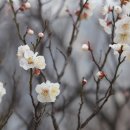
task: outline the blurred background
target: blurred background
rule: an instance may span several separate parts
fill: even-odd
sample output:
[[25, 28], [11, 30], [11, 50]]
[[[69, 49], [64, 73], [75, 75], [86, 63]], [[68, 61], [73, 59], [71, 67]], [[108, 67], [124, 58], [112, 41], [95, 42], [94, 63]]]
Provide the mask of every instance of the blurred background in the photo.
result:
[[[94, 54], [97, 60], [104, 56], [110, 42], [110, 36], [105, 33], [97, 20], [102, 17], [101, 12], [102, 6], [108, 1], [102, 0], [92, 0], [97, 4], [92, 17], [86, 20], [82, 20], [79, 29], [79, 33], [76, 39], [74, 40], [72, 54], [68, 63], [64, 74], [61, 80], [61, 93], [55, 104], [55, 115], [60, 128], [60, 130], [75, 130], [77, 126], [77, 116], [80, 100], [79, 96], [82, 78], [85, 77], [88, 82], [84, 89], [84, 102], [81, 121], [83, 121], [93, 112], [95, 105], [95, 100], [96, 86], [93, 77], [98, 71], [88, 51], [82, 51], [82, 44], [87, 43], [89, 40], [94, 51]], [[22, 44], [18, 36], [15, 24], [14, 24], [12, 11], [9, 2], [5, 0], [0, 0], [0, 81], [4, 82], [7, 93], [3, 98], [2, 102], [0, 105], [0, 127], [3, 130], [31, 130], [29, 126], [33, 117], [33, 109], [29, 93], [29, 73], [21, 68], [19, 65], [18, 60], [16, 55], [18, 46]], [[52, 37], [52, 45], [51, 43], [52, 52], [59, 74], [63, 68], [65, 62], [63, 57], [56, 48], [61, 50], [65, 55], [71, 37], [73, 25], [72, 19], [68, 14], [66, 10], [77, 10], [79, 0], [29, 0], [32, 8], [24, 12], [18, 12], [17, 19], [20, 26], [20, 32], [22, 35], [26, 32], [27, 26], [34, 30], [36, 34], [39, 32], [44, 31], [47, 22], [47, 28], [45, 32], [45, 36], [38, 49], [41, 54], [45, 56], [47, 67], [43, 72], [47, 79], [53, 82], [57, 82], [57, 78], [56, 74], [48, 47], [49, 43], [47, 38], [51, 31]], [[130, 62], [126, 61], [119, 70], [120, 76], [114, 85], [114, 95], [110, 97], [100, 113], [92, 119], [84, 130], [130, 130], [130, 103], [129, 99], [130, 91], [130, 68], [129, 70]], [[104, 70], [110, 78], [113, 76], [113, 72], [117, 63], [117, 56], [116, 58], [111, 51]], [[48, 114], [44, 114], [41, 122], [37, 130], [54, 130], [50, 116]], [[108, 86], [106, 82], [103, 82], [99, 91], [101, 97], [103, 96]], [[36, 35], [32, 36], [27, 36], [26, 40], [29, 45], [36, 40]], [[18, 9], [21, 4], [25, 0], [14, 0], [14, 9]], [[41, 78], [35, 77], [33, 81], [33, 89], [35, 89], [36, 84], [41, 83]], [[37, 102], [35, 90], [33, 94], [36, 102]], [[47, 110], [49, 113], [50, 107], [48, 104]], [[6, 120], [5, 125], [3, 122]]]

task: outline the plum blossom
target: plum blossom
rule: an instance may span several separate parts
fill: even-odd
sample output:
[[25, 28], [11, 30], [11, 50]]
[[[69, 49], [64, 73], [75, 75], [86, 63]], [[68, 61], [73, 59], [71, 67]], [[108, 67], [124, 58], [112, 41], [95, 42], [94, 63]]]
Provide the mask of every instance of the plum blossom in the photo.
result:
[[121, 48], [123, 51], [124, 45], [127, 45], [125, 44], [117, 43], [119, 44], [115, 44], [111, 45], [110, 43], [109, 47], [111, 47], [114, 51], [114, 53], [115, 55], [119, 53], [120, 51], [121, 53]]
[[112, 10], [114, 7], [114, 12], [118, 14], [122, 12], [122, 11], [121, 7], [120, 7], [118, 2], [114, 2], [113, 0], [107, 0], [106, 3], [105, 7], [104, 5], [101, 11], [102, 15], [108, 15]]
[[112, 23], [110, 22], [108, 22], [104, 19], [99, 19], [99, 22], [101, 26], [102, 26], [104, 30], [107, 34], [111, 34], [112, 32]]
[[116, 55], [119, 55], [119, 53], [123, 53], [120, 55], [123, 57], [127, 57], [125, 58], [130, 59], [130, 45], [126, 44], [119, 43], [117, 44], [109, 45], [114, 51], [115, 56]]
[[130, 17], [125, 17], [119, 20], [115, 23], [116, 28], [115, 33], [129, 32], [130, 32]]
[[44, 69], [46, 65], [45, 60], [43, 56], [38, 56], [38, 52], [35, 52], [35, 53], [31, 50], [30, 49], [28, 45], [23, 45], [25, 46], [20, 46], [18, 49], [17, 55], [19, 59], [19, 61], [20, 67], [25, 68], [23, 69], [27, 70], [31, 68]]
[[93, 1], [88, 1], [86, 4], [85, 2], [83, 6], [84, 8], [81, 14], [80, 13], [80, 9], [78, 9], [78, 12], [77, 10], [75, 14], [78, 16], [80, 15], [80, 19], [83, 20], [81, 19], [86, 19], [92, 16], [93, 14], [93, 10], [94, 10], [96, 5], [95, 4]]
[[105, 5], [102, 9], [101, 11], [102, 15], [105, 15], [109, 13], [109, 10], [110, 12], [109, 6]]
[[129, 15], [130, 13], [130, 2], [127, 2], [127, 3], [123, 5], [123, 10], [124, 14]]
[[115, 33], [114, 42], [117, 43], [128, 43], [126, 44], [130, 43], [130, 17], [126, 16], [116, 22], [115, 25], [116, 26]]
[[36, 91], [38, 94], [37, 98], [39, 102], [43, 102], [41, 103], [48, 102], [55, 102], [56, 98], [60, 93], [60, 88], [59, 90], [60, 86], [59, 83], [51, 83], [50, 81], [46, 81], [46, 83], [43, 82], [43, 83], [37, 85], [35, 91], [36, 89]]
[[4, 87], [2, 82], [0, 82], [0, 102], [1, 104], [2, 98], [6, 93], [6, 89]]
[[114, 38], [114, 42], [117, 43], [130, 43], [130, 33], [126, 32], [121, 32], [123, 33], [116, 33], [116, 36]]

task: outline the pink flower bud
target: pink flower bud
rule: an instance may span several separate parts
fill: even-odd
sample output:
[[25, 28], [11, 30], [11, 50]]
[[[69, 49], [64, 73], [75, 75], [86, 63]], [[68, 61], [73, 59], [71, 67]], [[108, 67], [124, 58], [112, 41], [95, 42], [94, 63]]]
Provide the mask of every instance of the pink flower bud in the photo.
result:
[[87, 82], [87, 81], [84, 77], [82, 80], [82, 86], [84, 86]]
[[19, 10], [24, 11], [31, 8], [31, 4], [29, 2], [25, 2], [27, 3], [23, 3], [20, 7]]
[[43, 38], [44, 37], [44, 33], [40, 32], [39, 34], [38, 32], [38, 37]]
[[35, 32], [31, 29], [28, 29], [27, 32], [29, 35], [33, 35], [34, 33]]
[[40, 69], [35, 69], [34, 72], [35, 75], [38, 76], [40, 75], [41, 71]]
[[103, 79], [105, 77], [105, 73], [102, 71], [98, 71], [100, 72], [96, 72], [98, 73], [96, 74], [98, 78], [99, 79]]
[[89, 48], [88, 44], [83, 44], [82, 46], [82, 50], [86, 51], [90, 49]]
[[25, 8], [28, 9], [32, 8], [31, 7], [31, 4], [29, 2], [25, 2], [27, 3], [23, 3], [25, 4]]

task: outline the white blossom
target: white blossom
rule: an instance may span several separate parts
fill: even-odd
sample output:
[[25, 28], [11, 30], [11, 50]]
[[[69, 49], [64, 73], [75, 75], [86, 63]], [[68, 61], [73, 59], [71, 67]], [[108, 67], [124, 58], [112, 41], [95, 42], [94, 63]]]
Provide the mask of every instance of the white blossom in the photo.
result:
[[80, 19], [87, 19], [93, 15], [93, 10], [94, 10], [96, 6], [95, 2], [91, 1], [86, 2], [88, 3], [84, 3], [83, 7], [84, 5], [84, 8], [81, 14], [80, 13], [80, 9], [79, 7], [78, 12], [77, 10], [75, 14], [78, 16], [80, 15]]
[[119, 44], [108, 45], [114, 50], [114, 54], [117, 55], [119, 55], [120, 51], [122, 53], [121, 56], [124, 57], [126, 57], [129, 61], [130, 59], [130, 45], [121, 43], [117, 43]]
[[109, 13], [109, 6], [105, 5], [102, 9], [101, 11], [102, 15], [105, 15]]
[[125, 17], [119, 20], [115, 23], [116, 28], [115, 33], [119, 33], [130, 32], [130, 17], [126, 16], [128, 17]]
[[46, 65], [45, 60], [43, 56], [38, 56], [38, 52], [35, 53], [31, 50], [30, 49], [28, 45], [23, 45], [25, 46], [20, 46], [18, 49], [18, 53], [17, 53], [19, 60], [20, 67], [25, 68], [23, 69], [27, 70], [31, 68], [44, 69]]
[[43, 56], [37, 56], [35, 57], [34, 58], [34, 62], [35, 68], [42, 69], [44, 69], [46, 65], [45, 60]]
[[36, 87], [36, 91], [38, 94], [37, 98], [39, 102], [43, 102], [41, 103], [48, 102], [55, 102], [56, 98], [60, 93], [60, 88], [59, 90], [60, 86], [59, 83], [51, 83], [50, 81], [46, 81], [46, 83], [43, 82], [42, 84], [38, 84]]
[[6, 89], [4, 87], [2, 82], [0, 82], [0, 102], [1, 104], [2, 98], [6, 93]]
[[114, 42], [117, 43], [130, 43], [130, 33], [126, 32], [121, 32], [123, 33], [116, 33], [116, 34], [114, 38]]
[[129, 15], [130, 13], [130, 2], [128, 2], [124, 5], [123, 6], [123, 10], [124, 14]]
[[[117, 52], [119, 52], [121, 50], [121, 47], [123, 47], [123, 44], [119, 43], [118, 44], [113, 44], [113, 45], [110, 44], [109, 47], [111, 47], [114, 50], [114, 54], [117, 54]], [[123, 49], [123, 48], [122, 49]]]
[[111, 30], [112, 26], [111, 28], [112, 25], [111, 22], [105, 22], [107, 21], [103, 19], [99, 19], [99, 22], [101, 26], [102, 26], [104, 30], [107, 34], [111, 34], [112, 32], [112, 28]]

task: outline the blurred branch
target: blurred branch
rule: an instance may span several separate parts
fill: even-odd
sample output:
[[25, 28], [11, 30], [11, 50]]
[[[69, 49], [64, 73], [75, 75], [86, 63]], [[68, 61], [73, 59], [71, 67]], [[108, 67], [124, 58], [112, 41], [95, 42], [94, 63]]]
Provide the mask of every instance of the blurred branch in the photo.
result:
[[24, 36], [22, 38], [21, 32], [20, 34], [20, 29], [19, 24], [17, 20], [17, 16], [18, 10], [16, 12], [13, 5], [13, 1], [11, 0], [9, 0], [10, 4], [14, 17], [13, 19], [16, 27], [19, 38], [23, 43], [24, 44], [26, 45], [27, 44], [25, 38], [25, 37], [27, 33], [25, 32]]

